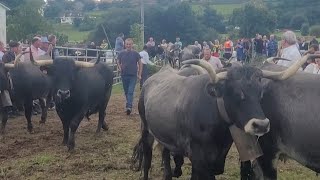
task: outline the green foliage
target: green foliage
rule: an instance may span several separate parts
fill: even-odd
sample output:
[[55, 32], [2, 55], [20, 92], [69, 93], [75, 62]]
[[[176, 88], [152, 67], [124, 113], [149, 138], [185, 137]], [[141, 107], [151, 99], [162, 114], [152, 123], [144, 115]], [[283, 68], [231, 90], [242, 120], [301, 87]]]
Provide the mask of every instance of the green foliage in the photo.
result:
[[274, 13], [269, 9], [263, 6], [257, 6], [253, 4], [249, 3], [247, 3], [244, 7], [240, 8], [234, 10], [232, 15], [230, 19], [230, 23], [234, 25], [240, 27], [239, 34], [242, 37], [253, 37], [257, 33], [264, 34], [268, 34], [274, 31], [274, 30], [276, 26], [276, 17]]
[[58, 40], [57, 43], [58, 46], [61, 46], [67, 43], [69, 39], [68, 40], [68, 36], [62, 33], [56, 33], [56, 36]]
[[148, 64], [147, 67], [149, 72], [149, 76], [151, 76], [156, 73], [162, 68], [155, 66], [153, 66]]
[[134, 39], [133, 40], [135, 45], [135, 50], [137, 51], [141, 51], [143, 48], [144, 43], [142, 42], [141, 29], [141, 25], [137, 23], [136, 23], [132, 25], [131, 24], [130, 31], [130, 37]]
[[27, 4], [22, 3], [18, 6], [12, 9], [12, 11], [7, 17], [7, 34], [8, 40], [19, 40], [24, 39], [28, 36], [31, 37], [37, 34], [51, 33], [53, 28], [52, 27], [44, 18], [39, 12], [44, 3], [44, 1], [40, 0], [29, 0]]
[[79, 28], [82, 22], [82, 19], [80, 18], [75, 18], [73, 21], [73, 25], [75, 28]]
[[301, 30], [301, 35], [304, 36], [310, 35], [309, 34], [309, 28], [310, 28], [308, 23], [303, 23], [305, 24], [302, 24], [301, 28], [300, 32]]
[[290, 27], [296, 30], [301, 28], [302, 26], [302, 24], [307, 23], [308, 23], [308, 21], [307, 17], [306, 17], [302, 15], [296, 15], [292, 17], [290, 23]]
[[223, 33], [226, 31], [225, 25], [222, 20], [224, 19], [223, 16], [217, 14], [216, 10], [209, 8], [211, 7], [206, 7], [204, 10], [204, 12], [201, 18], [203, 24], [205, 25], [209, 28], [213, 28], [218, 31], [218, 32]]
[[310, 35], [312, 36], [316, 36], [318, 39], [320, 36], [320, 25], [314, 25], [316, 26], [311, 26], [310, 29]]

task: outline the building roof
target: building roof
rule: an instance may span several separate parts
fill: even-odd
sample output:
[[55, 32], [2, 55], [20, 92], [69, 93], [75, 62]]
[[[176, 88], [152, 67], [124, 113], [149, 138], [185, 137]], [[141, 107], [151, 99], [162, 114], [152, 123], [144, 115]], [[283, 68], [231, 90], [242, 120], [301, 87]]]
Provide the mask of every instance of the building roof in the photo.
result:
[[6, 4], [0, 3], [0, 7], [1, 5], [4, 9], [9, 10], [11, 9], [5, 5]]

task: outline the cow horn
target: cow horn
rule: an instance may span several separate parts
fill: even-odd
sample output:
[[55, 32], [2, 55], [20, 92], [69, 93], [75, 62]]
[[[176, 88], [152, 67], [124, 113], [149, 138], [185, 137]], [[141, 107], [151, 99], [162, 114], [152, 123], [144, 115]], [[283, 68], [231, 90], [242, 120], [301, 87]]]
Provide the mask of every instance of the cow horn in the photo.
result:
[[16, 57], [14, 61], [14, 67], [17, 66], [17, 65], [20, 61], [21, 56], [26, 52], [21, 52], [23, 53], [19, 53]]
[[226, 72], [222, 72], [218, 74], [216, 74], [216, 73], [212, 66], [211, 65], [211, 64], [204, 60], [194, 59], [190, 59], [192, 60], [188, 60], [181, 62], [184, 64], [193, 64], [198, 65], [207, 70], [208, 73], [211, 78], [212, 82], [215, 83], [219, 82], [219, 80], [226, 79], [227, 75], [226, 77], [227, 73]]
[[285, 58], [277, 57], [269, 57], [271, 58], [267, 58], [267, 60], [263, 62], [266, 63], [264, 62], [273, 63], [274, 65], [275, 62], [273, 61], [278, 60], [291, 61], [291, 60]]
[[299, 69], [308, 59], [313, 58], [320, 58], [320, 53], [318, 56], [317, 54], [311, 55], [309, 54], [304, 56], [303, 55], [302, 59], [301, 59], [297, 61], [292, 65], [285, 70], [280, 72], [276, 72], [264, 70], [262, 70], [263, 74], [263, 77], [275, 80], [285, 80], [289, 78], [295, 74]]
[[6, 69], [12, 69], [16, 66], [14, 64], [6, 63], [4, 65]]
[[90, 67], [94, 67], [95, 63], [84, 62], [80, 61], [75, 61], [75, 65], [78, 67], [82, 67], [86, 68]]
[[185, 68], [189, 68], [188, 67], [195, 69], [199, 74], [199, 75], [204, 74], [206, 74], [205, 70], [200, 66], [192, 64], [187, 64], [183, 65], [180, 69], [181, 70]]

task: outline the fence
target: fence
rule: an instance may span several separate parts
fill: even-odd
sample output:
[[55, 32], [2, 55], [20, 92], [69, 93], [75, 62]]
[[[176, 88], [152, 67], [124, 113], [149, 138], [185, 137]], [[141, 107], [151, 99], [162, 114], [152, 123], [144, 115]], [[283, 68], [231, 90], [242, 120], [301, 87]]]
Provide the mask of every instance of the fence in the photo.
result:
[[65, 47], [59, 46], [55, 47], [57, 55], [60, 56], [71, 57], [79, 61], [84, 61], [88, 62], [94, 59], [97, 59], [99, 53], [101, 53], [104, 55], [99, 58], [104, 62], [105, 62], [111, 67], [113, 71], [115, 76], [113, 80], [113, 85], [115, 85], [121, 82], [121, 78], [120, 74], [117, 70], [117, 65], [115, 57], [115, 55], [112, 50], [95, 49], [81, 48]]

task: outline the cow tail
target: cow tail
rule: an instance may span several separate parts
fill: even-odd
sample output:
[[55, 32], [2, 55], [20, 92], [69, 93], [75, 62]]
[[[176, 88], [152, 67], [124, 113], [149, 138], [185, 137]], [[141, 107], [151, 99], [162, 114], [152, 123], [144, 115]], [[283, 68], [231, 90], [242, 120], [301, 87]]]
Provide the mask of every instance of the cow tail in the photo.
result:
[[149, 132], [148, 131], [146, 125], [145, 111], [143, 94], [144, 94], [142, 89], [142, 91], [139, 99], [138, 108], [141, 119], [141, 136], [138, 142], [135, 146], [133, 150], [133, 152], [131, 160], [131, 167], [133, 170], [140, 171], [142, 166], [142, 163], [144, 158], [143, 153], [144, 155], [143, 146], [144, 148], [144, 143], [147, 143], [147, 140]]

